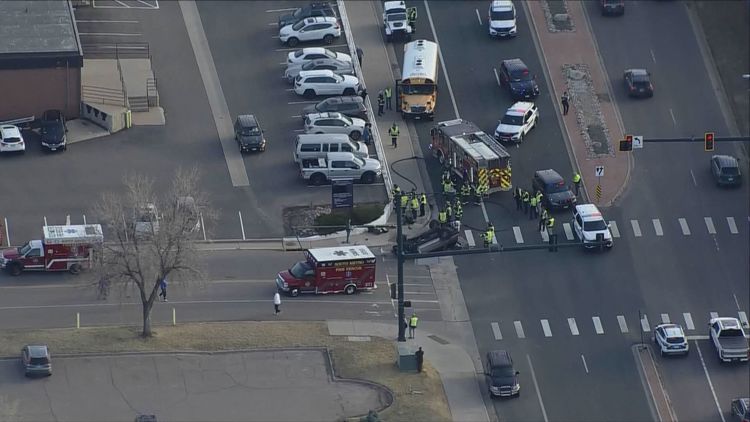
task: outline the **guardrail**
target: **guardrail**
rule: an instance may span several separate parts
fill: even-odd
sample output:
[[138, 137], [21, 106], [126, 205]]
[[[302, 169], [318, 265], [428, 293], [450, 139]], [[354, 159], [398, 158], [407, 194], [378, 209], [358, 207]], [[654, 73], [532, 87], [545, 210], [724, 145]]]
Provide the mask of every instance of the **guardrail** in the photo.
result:
[[95, 103], [127, 107], [126, 97], [124, 92], [115, 88], [102, 87], [90, 85], [82, 85], [82, 101], [89, 103]]
[[135, 43], [102, 43], [82, 44], [82, 49], [84, 54], [84, 58], [145, 58], [150, 59], [150, 48], [148, 43], [144, 42], [137, 42]]

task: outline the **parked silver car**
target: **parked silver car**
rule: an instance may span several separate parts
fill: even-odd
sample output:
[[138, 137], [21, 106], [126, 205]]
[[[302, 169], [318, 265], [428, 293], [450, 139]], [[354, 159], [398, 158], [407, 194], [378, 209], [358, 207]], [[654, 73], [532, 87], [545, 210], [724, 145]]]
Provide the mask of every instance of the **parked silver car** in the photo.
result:
[[39, 375], [49, 376], [52, 375], [51, 358], [47, 345], [26, 345], [22, 348], [21, 355], [21, 359], [24, 370], [26, 376]]
[[285, 72], [285, 77], [290, 84], [295, 82], [294, 80], [300, 71], [319, 70], [330, 70], [339, 75], [354, 75], [354, 68], [351, 61], [340, 60], [335, 58], [322, 58], [299, 64], [289, 64]]

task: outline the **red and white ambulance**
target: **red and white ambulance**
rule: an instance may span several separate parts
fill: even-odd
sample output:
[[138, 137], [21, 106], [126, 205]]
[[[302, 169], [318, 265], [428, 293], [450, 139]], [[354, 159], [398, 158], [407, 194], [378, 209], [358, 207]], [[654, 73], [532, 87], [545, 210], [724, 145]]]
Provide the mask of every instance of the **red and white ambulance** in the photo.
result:
[[359, 290], [371, 290], [376, 288], [375, 277], [377, 260], [373, 253], [365, 246], [350, 245], [352, 246], [342, 246], [310, 249], [304, 252], [306, 260], [295, 263], [290, 269], [278, 273], [276, 280], [277, 288], [293, 297], [303, 293], [325, 294], [342, 292], [348, 294], [352, 294]]
[[18, 248], [2, 250], [0, 257], [0, 268], [6, 269], [13, 275], [18, 275], [23, 271], [68, 271], [74, 274], [91, 267], [95, 247], [103, 242], [102, 227], [98, 224], [89, 224], [85, 225], [71, 225], [43, 226], [43, 240], [32, 240]]

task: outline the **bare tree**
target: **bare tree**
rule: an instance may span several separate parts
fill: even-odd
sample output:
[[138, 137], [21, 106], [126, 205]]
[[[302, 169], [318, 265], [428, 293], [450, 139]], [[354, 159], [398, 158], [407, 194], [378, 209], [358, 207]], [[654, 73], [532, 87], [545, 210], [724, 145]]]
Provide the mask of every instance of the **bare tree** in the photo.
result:
[[143, 327], [142, 336], [147, 337], [152, 336], [151, 323], [151, 312], [162, 279], [188, 281], [200, 281], [205, 279], [194, 240], [198, 237], [198, 233], [206, 228], [201, 226], [215, 217], [206, 196], [198, 187], [199, 173], [195, 168], [189, 171], [177, 170], [170, 191], [160, 197], [155, 194], [152, 179], [138, 175], [126, 176], [124, 180], [125, 192], [121, 194], [105, 193], [94, 207], [94, 213], [105, 228], [105, 242], [97, 258], [97, 283], [101, 294], [106, 298], [107, 290], [115, 286], [126, 288], [133, 285], [137, 286], [142, 304]]

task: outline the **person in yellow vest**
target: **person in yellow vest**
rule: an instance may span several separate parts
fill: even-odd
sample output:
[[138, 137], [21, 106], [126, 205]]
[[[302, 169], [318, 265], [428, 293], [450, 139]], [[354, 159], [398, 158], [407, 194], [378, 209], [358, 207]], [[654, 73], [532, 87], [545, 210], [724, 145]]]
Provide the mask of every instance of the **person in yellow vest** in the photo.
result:
[[384, 91], [384, 95], [385, 101], [386, 110], [392, 110], [392, 91], [390, 87], [386, 87]]
[[544, 230], [546, 222], [549, 216], [549, 214], [546, 208], [542, 207], [541, 210], [539, 221], [539, 226], [538, 230], [541, 232]]
[[445, 208], [447, 219], [448, 223], [449, 222], [453, 221], [453, 210], [451, 206], [450, 202], [447, 202]]
[[494, 225], [490, 222], [488, 225], [483, 237], [484, 237], [484, 243], [485, 247], [489, 246], [492, 242], [495, 236], [495, 232]]
[[425, 216], [426, 210], [427, 205], [428, 205], [426, 193], [422, 193], [420, 198], [419, 211], [420, 212], [419, 216], [421, 217]]
[[442, 227], [446, 225], [448, 221], [447, 215], [447, 211], [446, 213], [445, 209], [441, 209], [438, 214], [438, 222], [440, 225]]
[[416, 220], [417, 218], [417, 214], [420, 207], [418, 198], [417, 197], [416, 193], [413, 193], [410, 203], [411, 205], [411, 210], [412, 220]]
[[530, 198], [530, 206], [529, 219], [533, 219], [537, 217], [538, 196], [534, 196]]
[[543, 205], [543, 203], [542, 201], [544, 196], [543, 195], [541, 191], [537, 191], [536, 194], [538, 211], [536, 212], [541, 213], [541, 209]]
[[392, 141], [392, 147], [397, 148], [397, 144], [399, 133], [400, 133], [398, 125], [394, 122], [389, 130], [389, 136], [391, 137]]
[[555, 219], [554, 217], [550, 216], [549, 217], [547, 220], [546, 227], [548, 234], [552, 234], [554, 229]]
[[581, 177], [579, 173], [577, 172], [576, 172], [573, 177], [573, 182], [575, 186], [575, 195], [578, 196], [579, 194], [581, 181]]
[[409, 334], [411, 339], [414, 339], [415, 332], [418, 324], [418, 318], [416, 314], [414, 312], [409, 320]]
[[522, 198], [524, 209], [524, 214], [528, 214], [529, 213], [530, 203], [530, 192], [523, 189], [522, 194]]
[[408, 197], [406, 194], [402, 194], [400, 197], [400, 201], [401, 211], [403, 212], [407, 209], [408, 203]]

